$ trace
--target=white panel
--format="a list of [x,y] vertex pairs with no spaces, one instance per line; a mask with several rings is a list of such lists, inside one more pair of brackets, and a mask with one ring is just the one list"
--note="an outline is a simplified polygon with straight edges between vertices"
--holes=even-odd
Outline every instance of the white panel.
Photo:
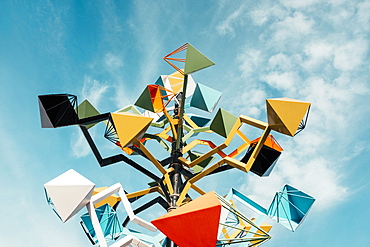
[[54,205],[56,211],[57,211],[63,222],[65,222],[74,215],[81,209],[89,202],[92,195],[95,184],[78,173],[72,169],[68,171],[48,182],[44,186]]

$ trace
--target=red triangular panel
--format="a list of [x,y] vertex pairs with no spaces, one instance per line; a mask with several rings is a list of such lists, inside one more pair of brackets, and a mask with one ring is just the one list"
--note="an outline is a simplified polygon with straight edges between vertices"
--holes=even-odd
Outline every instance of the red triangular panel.
[[193,201],[158,218],[152,221],[153,224],[180,247],[192,247],[196,246],[209,247],[213,247],[216,245],[221,209],[222,206],[214,192],[210,192]]

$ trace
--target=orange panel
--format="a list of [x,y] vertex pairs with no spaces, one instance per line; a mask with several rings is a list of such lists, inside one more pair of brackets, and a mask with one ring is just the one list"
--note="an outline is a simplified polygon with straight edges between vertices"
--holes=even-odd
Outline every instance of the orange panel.
[[[283,151],[282,147],[279,145],[275,138],[271,135],[269,135],[266,139],[265,143],[263,144],[271,148],[281,152]],[[251,144],[257,144],[260,139],[260,138],[261,137],[257,138],[252,141],[251,140]]]
[[216,243],[221,210],[221,205],[214,192],[212,191],[179,208],[176,209],[152,221],[153,224],[161,231],[179,246],[184,247],[202,246],[203,247],[215,247]]

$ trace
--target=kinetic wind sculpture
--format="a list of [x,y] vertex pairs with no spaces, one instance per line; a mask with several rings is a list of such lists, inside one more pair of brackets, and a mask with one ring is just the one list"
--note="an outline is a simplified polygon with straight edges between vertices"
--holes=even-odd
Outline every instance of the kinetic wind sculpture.
[[[195,82],[190,74],[213,65],[213,62],[188,43],[163,58],[176,70],[172,75],[161,75],[155,83],[147,86],[134,104],[114,112],[101,114],[86,100],[77,106],[77,96],[66,94],[38,95],[42,127],[51,128],[73,125],[78,125],[83,133],[101,167],[113,164],[121,161],[133,167],[154,181],[141,191],[126,193],[119,183],[110,187],[96,188],[94,184],[74,170],[70,170],[45,184],[45,189],[48,202],[64,223],[86,206],[88,212],[81,216],[81,225],[93,245],[106,246],[216,246],[228,246],[232,244],[240,246],[259,246],[271,238],[268,233],[272,226],[264,222],[266,215],[293,231],[299,226],[311,207],[315,199],[305,193],[286,184],[277,194],[267,210],[241,193],[233,189],[224,197],[214,192],[206,192],[196,185],[197,181],[211,174],[215,174],[235,168],[245,172],[252,172],[261,177],[269,175],[283,150],[270,132],[275,131],[292,137],[305,128],[310,105],[308,102],[285,98],[271,99],[266,100],[268,123],[242,115],[238,117],[220,108],[212,119],[206,117],[185,113],[185,109],[193,107],[209,112],[213,111],[221,96],[220,92],[205,85]],[[88,130],[100,122],[104,122],[106,126],[104,136],[125,152],[103,159]],[[158,203],[168,212],[162,216],[149,222],[136,215]],[[169,154],[164,159],[158,160],[148,149],[146,145],[149,140],[156,140]],[[243,124],[262,130],[262,135],[252,141],[240,130]],[[130,155],[141,155],[158,170],[159,176],[127,156]],[[223,144],[216,144],[212,141],[196,138],[200,132],[217,134],[224,138]],[[134,210],[131,203],[148,194],[158,192],[159,196]],[[230,153],[224,152],[236,135],[242,140],[242,144]],[[135,230],[128,226],[130,221],[151,231],[158,231],[153,235]],[[123,204],[127,217],[121,224],[117,210],[118,204]],[[203,153],[195,150],[200,145],[208,146],[210,151]],[[256,216],[249,219],[244,213],[247,208]],[[199,195],[196,199],[188,193],[191,188]],[[181,63],[184,63],[183,69],[179,69]],[[185,58],[177,57],[185,53]],[[142,113],[136,107],[144,109]]]

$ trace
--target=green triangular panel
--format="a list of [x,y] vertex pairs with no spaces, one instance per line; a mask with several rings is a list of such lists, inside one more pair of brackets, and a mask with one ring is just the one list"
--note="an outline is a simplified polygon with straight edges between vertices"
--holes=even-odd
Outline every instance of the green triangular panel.
[[204,55],[190,44],[188,44],[186,54],[186,60],[185,65],[184,74],[189,74],[205,68],[214,65],[215,63],[213,62]]
[[142,93],[137,100],[134,105],[135,105],[144,109],[154,112],[154,110],[148,87],[147,85]]
[[[204,169],[207,165],[213,161],[215,157],[212,156],[192,167],[194,172],[194,173],[198,173]],[[191,161],[195,160],[196,159],[202,155],[202,154],[197,152],[193,152],[189,151],[188,153]]]
[[216,114],[210,126],[210,129],[216,133],[226,138],[229,134],[238,119],[238,117],[237,117],[232,114],[221,108],[220,108]]
[[[96,109],[89,101],[85,99],[78,107],[77,105],[76,111],[78,114],[78,118],[81,119],[90,117],[95,116],[101,114]],[[92,127],[98,123],[96,123],[92,124],[86,125],[87,130],[88,129]]]
[[214,89],[199,83],[198,82],[190,103],[190,106],[210,112],[212,112],[220,99],[222,93]]

